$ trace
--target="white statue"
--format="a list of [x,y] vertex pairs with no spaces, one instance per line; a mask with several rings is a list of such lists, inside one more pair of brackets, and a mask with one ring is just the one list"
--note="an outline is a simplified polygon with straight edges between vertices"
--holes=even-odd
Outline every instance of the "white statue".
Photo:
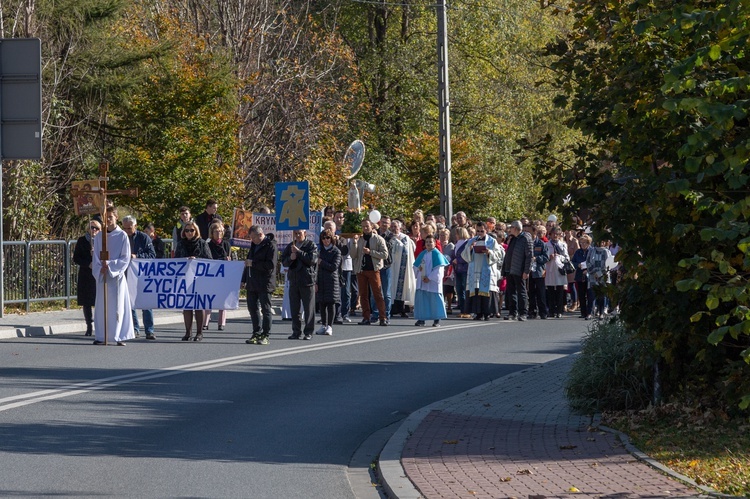
[[348,207],[352,210],[360,211],[361,207],[361,203],[364,197],[364,192],[369,192],[371,193],[375,191],[375,185],[362,180],[356,179],[351,182],[348,197]]
[[348,208],[351,210],[355,210],[359,212],[361,208],[361,197],[356,185],[356,181],[352,181],[348,194]]

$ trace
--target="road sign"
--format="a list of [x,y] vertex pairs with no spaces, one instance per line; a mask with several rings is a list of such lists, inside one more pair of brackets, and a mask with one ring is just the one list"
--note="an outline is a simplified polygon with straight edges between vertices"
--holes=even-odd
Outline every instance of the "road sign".
[[0,39],[0,158],[8,160],[40,160],[42,156],[42,127],[41,112],[42,106],[41,83],[41,41],[37,38]]

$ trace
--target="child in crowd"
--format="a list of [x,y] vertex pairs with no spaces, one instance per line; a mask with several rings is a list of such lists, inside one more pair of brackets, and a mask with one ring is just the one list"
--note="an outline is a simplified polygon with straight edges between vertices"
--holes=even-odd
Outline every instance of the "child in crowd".
[[433,326],[440,327],[440,320],[447,317],[442,291],[442,286],[445,269],[450,263],[436,247],[434,234],[427,234],[424,239],[425,248],[417,257],[413,265],[416,281],[416,289],[414,309],[414,315],[417,320],[415,326],[424,326],[427,320],[433,320]]

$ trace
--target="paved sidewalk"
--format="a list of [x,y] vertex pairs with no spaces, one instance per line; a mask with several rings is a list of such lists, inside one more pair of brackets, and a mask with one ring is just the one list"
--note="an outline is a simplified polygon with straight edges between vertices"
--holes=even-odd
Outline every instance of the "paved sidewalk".
[[709,491],[688,486],[663,474],[635,457],[615,435],[592,425],[591,419],[570,412],[563,393],[565,378],[575,356],[564,358],[518,372],[427,407],[411,415],[390,440],[381,454],[379,467],[386,489],[392,497],[411,498],[481,497],[486,498],[527,498],[589,497],[612,498],[697,497]]
[[[61,334],[85,333],[86,327],[81,308],[48,312],[35,312],[27,314],[5,314],[0,320],[0,339]],[[154,326],[183,323],[182,310],[154,310]],[[241,298],[238,310],[227,310],[227,319],[242,318],[249,319],[246,301]],[[281,299],[273,299],[272,302],[275,316],[280,316],[281,310]],[[139,310],[138,317],[142,327],[142,314]],[[215,323],[216,317],[216,310],[212,315],[212,322]]]

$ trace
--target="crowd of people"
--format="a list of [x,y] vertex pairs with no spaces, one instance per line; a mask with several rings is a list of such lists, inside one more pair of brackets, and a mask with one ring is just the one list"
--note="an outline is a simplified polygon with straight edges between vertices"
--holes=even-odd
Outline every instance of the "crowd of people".
[[[285,277],[282,317],[292,321],[290,339],[312,340],[313,334],[332,335],[334,326],[352,322],[357,313],[362,315],[357,324],[388,326],[392,318],[415,318],[415,325],[439,327],[449,315],[485,322],[497,317],[510,321],[556,318],[573,313],[586,320],[618,311],[606,293],[607,285],[618,277],[619,269],[613,258],[619,247],[606,239],[594,244],[586,230],[562,230],[553,214],[545,222],[523,218],[506,224],[489,217],[483,221],[470,221],[464,212],[457,212],[447,224],[444,217],[416,210],[409,221],[384,215],[362,220],[360,233],[342,233],[345,213],[326,206],[318,242],[308,239],[306,230],[293,230],[292,241],[279,253],[274,235],[256,224],[249,229],[250,246],[242,279],[253,329],[247,344],[268,345],[272,324],[271,296],[276,290],[276,279],[279,261]],[[125,216],[119,228],[117,209],[108,207],[104,222],[108,235],[109,258],[100,260],[102,220],[91,219],[87,233],[78,240],[73,260],[80,266],[78,296],[87,325],[87,335],[96,334],[95,344],[105,343],[101,296],[105,287],[109,290],[108,339],[119,346],[140,334],[140,324],[123,284],[130,259],[165,257],[164,245],[151,224],[141,233],[133,216]],[[217,202],[208,200],[204,213],[193,219],[189,207],[181,207],[173,232],[172,258],[232,259],[232,253],[224,224],[217,214]],[[201,341],[210,321],[211,310],[184,310],[185,341]],[[155,340],[152,310],[142,310],[146,339]],[[226,311],[218,310],[218,330],[225,329]]]

